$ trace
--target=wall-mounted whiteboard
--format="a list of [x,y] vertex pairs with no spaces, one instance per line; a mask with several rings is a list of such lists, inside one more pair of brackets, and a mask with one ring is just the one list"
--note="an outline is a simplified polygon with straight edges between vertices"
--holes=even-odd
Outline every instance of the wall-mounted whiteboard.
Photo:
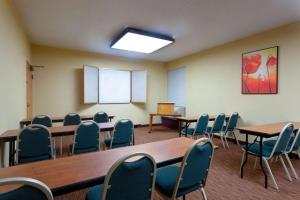
[[99,92],[98,85],[98,81],[99,83],[98,76],[98,67],[86,66],[83,67],[84,75],[84,102],[85,104],[90,103],[98,103],[98,90]]
[[185,76],[186,78],[185,73],[186,75],[185,67],[183,67],[172,70],[171,69],[168,73],[168,101],[173,102],[175,102],[175,105],[178,106],[185,106],[186,104],[186,87],[185,82],[186,84]]
[[141,103],[146,102],[147,94],[147,71],[132,71],[131,74],[131,102],[136,103]]
[[131,80],[130,82],[131,75],[130,71],[126,71],[109,69],[99,69],[99,103],[130,103],[130,96],[131,92],[130,90]]

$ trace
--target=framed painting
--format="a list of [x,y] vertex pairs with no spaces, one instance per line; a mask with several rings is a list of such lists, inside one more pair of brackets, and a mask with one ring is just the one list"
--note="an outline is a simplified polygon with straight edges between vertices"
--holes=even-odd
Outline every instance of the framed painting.
[[278,92],[278,46],[274,46],[276,47],[272,47],[245,53],[242,54],[242,94],[277,94]]

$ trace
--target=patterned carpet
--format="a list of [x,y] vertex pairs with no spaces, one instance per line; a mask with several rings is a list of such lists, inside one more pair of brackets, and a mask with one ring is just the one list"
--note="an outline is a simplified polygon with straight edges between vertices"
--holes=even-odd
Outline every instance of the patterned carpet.
[[[267,189],[263,188],[264,180],[262,172],[258,165],[257,169],[253,169],[254,163],[254,158],[250,157],[245,168],[244,175],[244,179],[240,178],[239,170],[242,154],[241,146],[235,144],[230,142],[230,149],[223,149],[219,139],[215,138],[213,142],[221,147],[215,151],[211,170],[208,177],[207,184],[205,188],[208,199],[213,200],[228,200],[230,199],[239,200],[251,199],[256,200],[260,199],[267,200],[281,199],[290,200],[300,199],[300,181],[294,180],[290,183],[286,177],[282,167],[279,161],[271,163],[271,167],[281,191],[277,192],[272,185],[271,179],[269,177],[269,188]],[[151,134],[148,134],[148,128],[147,127],[135,129],[135,133],[136,143],[139,144],[162,140],[171,138],[178,137],[177,132],[160,126],[156,126]],[[81,200],[85,199],[85,194],[88,189],[60,196],[55,198],[55,200]],[[186,200],[197,200],[202,199],[200,192],[196,191],[186,196]],[[292,163],[300,176],[300,160],[293,156]],[[67,155],[67,146],[71,143],[72,138],[64,139],[65,151],[65,155]],[[155,194],[155,200],[161,200],[162,198],[157,194]]]

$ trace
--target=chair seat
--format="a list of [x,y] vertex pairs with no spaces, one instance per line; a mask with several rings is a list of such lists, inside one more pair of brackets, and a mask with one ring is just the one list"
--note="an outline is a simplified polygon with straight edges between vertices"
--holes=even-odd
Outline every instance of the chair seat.
[[165,195],[169,197],[173,197],[172,196],[177,179],[178,175],[180,171],[180,167],[178,166],[167,166],[169,167],[164,167],[157,170],[156,179],[156,186],[159,191]]
[[[116,148],[130,146],[130,142],[124,142],[120,143],[114,142],[113,141],[112,148]],[[104,141],[105,145],[108,147],[110,147],[111,142],[112,138],[111,137],[107,137]]]
[[184,128],[180,131],[184,134],[191,135],[193,135],[195,129],[193,128]]
[[106,137],[108,138],[105,138],[104,142],[106,146],[108,146],[109,147],[111,143],[112,139],[111,137]]
[[19,163],[25,163],[37,161],[48,160],[52,158],[53,157],[49,154],[45,154],[41,155],[34,156],[26,157],[28,156],[24,157],[20,156],[19,159]]
[[[96,151],[100,150],[96,147],[91,147],[87,148],[80,148],[82,149],[76,148],[74,150],[74,154],[87,153]],[[69,147],[70,152],[72,152],[73,145],[72,143]]]
[[[274,147],[276,142],[276,140],[267,140],[263,142],[263,144],[270,147]],[[294,139],[295,138],[291,138],[287,147],[287,149],[290,149],[293,143]]]
[[88,191],[86,196],[86,200],[101,200],[102,194],[103,193],[104,185],[102,184],[97,186],[96,186],[92,188],[92,189]]
[[[259,156],[260,154],[260,145],[257,143],[253,143],[255,144],[249,144],[248,147],[248,152],[255,155]],[[268,157],[270,156],[273,149],[274,148],[266,145],[263,145],[263,151],[262,153],[263,157]],[[243,148],[244,152],[246,149],[246,145],[244,145]]]

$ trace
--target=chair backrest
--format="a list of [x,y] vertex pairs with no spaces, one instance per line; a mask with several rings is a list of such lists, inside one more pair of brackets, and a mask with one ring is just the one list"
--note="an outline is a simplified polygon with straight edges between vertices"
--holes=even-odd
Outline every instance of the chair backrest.
[[294,136],[291,142],[290,140],[291,146],[290,144],[289,148],[287,148],[286,152],[289,153],[293,151],[294,149],[298,149],[300,146],[300,129],[299,129],[296,134],[295,137]]
[[230,118],[227,124],[225,132],[230,131],[234,131],[237,125],[238,120],[239,116],[240,115],[236,112],[234,112],[230,117]]
[[132,145],[133,139],[134,130],[134,126],[132,121],[128,119],[121,119],[123,120],[119,120],[115,125],[112,137],[110,148],[128,146]]
[[83,121],[79,126],[75,132],[74,142],[72,148],[72,154],[84,153],[89,152],[98,151],[100,148],[100,130],[97,124],[93,121]]
[[97,123],[104,123],[109,121],[107,113],[103,112],[98,112],[94,115],[94,119],[93,120]]
[[34,117],[32,121],[32,124],[38,124],[43,125],[47,127],[52,127],[52,121],[50,117],[46,115],[38,115]]
[[180,172],[177,178],[177,181],[173,192],[172,199],[182,195],[183,190],[188,190],[189,188],[200,187],[204,187],[208,174],[212,159],[214,150],[213,144],[209,138],[202,138],[195,141],[189,148],[185,154],[181,166]]
[[104,181],[104,187],[101,200],[118,200],[122,199],[139,200],[146,200],[153,199],[156,173],[156,164],[152,156],[144,153],[135,153],[125,156],[117,161],[110,169]]
[[48,128],[42,125],[37,124],[33,124],[28,126],[21,130],[21,131],[17,137],[17,141],[16,162],[19,163],[25,163],[30,162],[50,159],[54,158],[52,141],[51,134],[48,129]]
[[209,118],[208,114],[205,114],[201,115],[197,121],[196,126],[194,132],[194,136],[197,135],[199,135],[204,134],[207,129],[208,124],[209,120]]
[[271,153],[270,156],[271,158],[273,155],[277,155],[281,154],[286,151],[287,147],[292,135],[294,126],[293,125],[292,123],[287,123],[289,124],[286,124],[280,133],[275,144]]
[[29,178],[18,177],[14,177],[12,178],[8,178],[0,179],[0,186],[11,185],[16,185],[14,184],[21,185],[21,186],[13,190],[9,191],[5,193],[0,193],[0,200],[12,200],[16,199],[21,200],[29,200],[27,199],[34,200],[53,200],[53,197],[50,189],[43,183],[37,180]]
[[67,114],[64,118],[64,123],[63,121],[64,126],[73,125],[79,125],[81,122],[81,118],[79,114],[75,113],[71,113]]
[[223,128],[223,127],[225,120],[225,115],[224,113],[220,113],[216,118],[212,127],[211,131],[212,133],[215,132],[220,132]]

